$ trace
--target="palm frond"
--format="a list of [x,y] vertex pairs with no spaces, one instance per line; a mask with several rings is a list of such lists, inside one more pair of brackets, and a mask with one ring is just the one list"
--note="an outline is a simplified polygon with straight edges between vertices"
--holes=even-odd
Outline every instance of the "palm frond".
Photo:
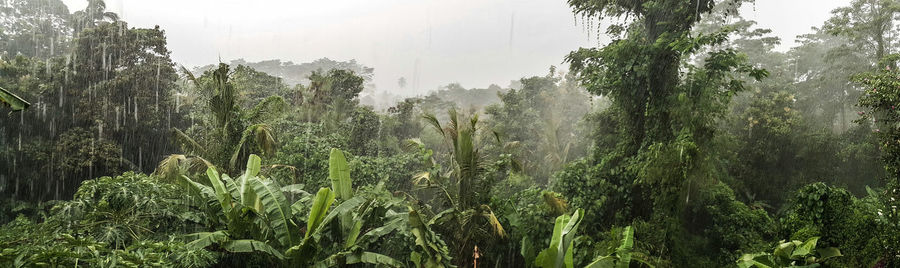
[[168,182],[174,181],[174,179],[179,177],[183,171],[181,162],[187,160],[186,156],[182,154],[172,154],[162,160],[158,165],[156,169],[151,175],[155,177]]
[[270,96],[259,103],[250,111],[246,118],[252,124],[258,124],[266,122],[275,118],[283,112],[286,107],[286,103],[281,96]]
[[[427,171],[423,171],[415,174],[412,179],[413,179],[413,184],[419,186],[426,187],[431,184],[431,179],[430,181],[431,173]],[[428,183],[424,185],[423,186],[423,182]]]
[[266,156],[270,156],[274,155],[277,148],[277,141],[274,135],[274,132],[269,125],[261,124],[254,131],[256,135],[256,142],[258,146],[258,150]]
[[434,114],[426,113],[422,116],[425,121],[439,133],[443,136],[445,136],[446,135],[443,128],[438,120]]
[[419,150],[420,149],[425,147],[424,143],[418,138],[413,138],[411,139],[407,139],[402,142],[402,148],[408,152],[414,152]]
[[492,232],[501,238],[505,238],[506,236],[505,230],[499,220],[488,205],[481,205],[482,215],[487,220],[490,225]]
[[193,154],[206,155],[205,148],[198,143],[192,138],[185,133],[180,130],[176,128],[173,128],[173,131],[176,142],[180,144],[182,148],[187,150],[189,153]]
[[235,167],[241,153],[251,136],[255,136],[255,142],[257,146],[257,150],[264,155],[270,156],[274,154],[276,149],[277,143],[272,130],[267,124],[256,124],[246,128],[242,134],[240,141],[236,144],[234,149],[230,158],[230,162],[231,167]]
[[179,68],[181,71],[185,76],[188,81],[192,82],[198,91],[203,90],[203,88],[200,83],[199,81],[192,72],[182,65],[179,65]]
[[566,201],[553,192],[545,191],[542,195],[543,201],[551,208],[552,215],[557,216],[565,214],[568,212],[568,205]]
[[458,117],[458,113],[456,109],[451,109],[448,111],[449,119],[449,124],[447,128],[448,135],[452,142],[454,142],[453,146],[456,147],[456,141],[457,141],[460,129]]

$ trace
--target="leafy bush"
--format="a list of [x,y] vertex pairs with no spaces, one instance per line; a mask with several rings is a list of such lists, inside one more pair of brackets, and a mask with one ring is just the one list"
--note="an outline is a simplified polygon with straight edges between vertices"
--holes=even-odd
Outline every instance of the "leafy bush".
[[797,191],[781,220],[782,235],[789,236],[793,239],[804,240],[813,237],[820,237],[819,244],[824,246],[841,248],[847,257],[835,261],[846,266],[867,266],[880,257],[881,250],[874,246],[876,237],[874,232],[863,232],[859,230],[872,230],[876,228],[876,214],[870,200],[861,200],[856,198],[845,189],[829,186],[823,183],[815,183],[806,186]]
[[744,254],[737,262],[738,267],[743,268],[749,268],[753,267],[760,268],[803,267],[817,267],[829,259],[842,256],[841,251],[833,247],[823,248],[817,246],[818,237],[813,237],[804,242],[795,240],[787,242],[783,241],[778,244],[772,253]]
[[701,190],[699,198],[689,208],[686,226],[689,233],[702,237],[701,243],[690,247],[703,247],[694,249],[696,254],[708,256],[719,265],[724,265],[730,262],[742,252],[754,252],[763,250],[768,246],[767,242],[775,236],[775,226],[773,221],[763,209],[758,208],[754,209],[737,200],[732,190],[722,183],[717,183]]
[[198,228],[204,216],[191,210],[178,186],[162,183],[145,175],[128,172],[116,177],[104,177],[85,181],[76,193],[73,200],[61,202],[55,206],[44,222],[37,223],[22,216],[0,229],[0,248],[5,248],[0,254],[0,266],[16,267],[49,265],[54,266],[112,266],[116,265],[135,266],[205,267],[216,261],[216,254],[203,250],[192,250],[173,237]]
[[610,170],[606,168],[609,162],[604,161],[601,165],[593,165],[589,159],[582,159],[568,164],[565,168],[554,175],[553,183],[551,189],[567,197],[571,206],[585,209],[586,224],[585,228],[588,233],[594,233],[601,232],[609,226],[624,222],[631,214],[631,208],[632,184],[623,178],[621,169]]

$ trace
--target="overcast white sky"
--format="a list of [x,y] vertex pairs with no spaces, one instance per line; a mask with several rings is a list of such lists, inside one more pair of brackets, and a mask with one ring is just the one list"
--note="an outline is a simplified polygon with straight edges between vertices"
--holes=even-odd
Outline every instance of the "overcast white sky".
[[[466,87],[485,87],[493,83],[505,86],[512,80],[527,76],[546,74],[550,65],[560,65],[565,54],[580,47],[597,45],[596,30],[590,31],[574,17],[564,0],[315,0],[106,0],[109,10],[117,13],[133,27],[151,27],[158,25],[165,29],[174,60],[189,67],[241,58],[251,61],[271,59],[299,62],[305,62],[324,57],[340,60],[356,59],[359,63],[376,68],[374,81],[379,90],[397,91],[397,79],[404,76],[410,82],[407,91],[415,90],[416,76],[420,93],[457,81]],[[848,4],[850,0],[757,0],[757,4],[744,6],[744,17],[759,21],[761,27],[772,28],[785,42],[783,49],[791,46],[795,36],[808,32],[810,27],[820,25],[834,8]],[[87,2],[83,0],[63,0],[72,11],[83,9]]]

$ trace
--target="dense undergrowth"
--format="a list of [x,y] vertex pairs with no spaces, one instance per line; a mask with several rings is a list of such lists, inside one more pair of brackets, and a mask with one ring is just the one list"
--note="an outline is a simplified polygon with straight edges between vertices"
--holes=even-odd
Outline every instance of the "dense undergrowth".
[[298,65],[238,62],[189,70],[172,63],[163,30],[130,28],[96,0],[72,15],[59,0],[17,0],[0,11],[17,22],[0,28],[0,44],[0,100],[16,111],[0,119],[0,266],[9,267],[471,267],[477,265],[499,267],[894,267],[900,265],[900,111],[900,79],[895,52],[896,1],[853,1],[787,52],[774,50],[780,40],[737,15],[741,0],[567,1],[587,23],[612,17],[625,18],[605,31],[613,40],[605,46],[576,50],[565,57],[570,69],[522,79],[506,87],[466,90],[456,83],[428,96],[405,99],[382,111],[359,103],[373,70],[357,63],[324,60]]

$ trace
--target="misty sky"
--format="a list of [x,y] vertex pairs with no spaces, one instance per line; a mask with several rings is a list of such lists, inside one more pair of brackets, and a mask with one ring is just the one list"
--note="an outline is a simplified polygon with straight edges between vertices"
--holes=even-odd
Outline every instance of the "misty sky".
[[[574,17],[564,0],[326,0],[253,0],[106,0],[109,10],[117,13],[133,27],[149,27],[159,25],[166,30],[170,50],[175,61],[186,66],[197,66],[240,58],[252,61],[279,59],[300,63],[326,57],[337,60],[355,59],[362,64],[375,68],[375,83],[379,91],[386,90],[398,93],[398,77],[405,77],[409,83],[403,95],[428,91],[452,82],[458,82],[467,87],[485,87],[491,84],[508,85],[510,81],[526,76],[546,74],[550,65],[560,65],[565,54],[579,47],[597,46],[596,29],[588,30],[581,20]],[[757,0],[757,4],[744,7],[743,13],[746,18],[758,21],[761,27],[772,28],[784,41],[782,49],[792,46],[795,35],[807,33],[812,26],[818,26],[829,17],[830,10],[847,4],[850,0]],[[63,0],[72,11],[85,8],[86,0]]]

